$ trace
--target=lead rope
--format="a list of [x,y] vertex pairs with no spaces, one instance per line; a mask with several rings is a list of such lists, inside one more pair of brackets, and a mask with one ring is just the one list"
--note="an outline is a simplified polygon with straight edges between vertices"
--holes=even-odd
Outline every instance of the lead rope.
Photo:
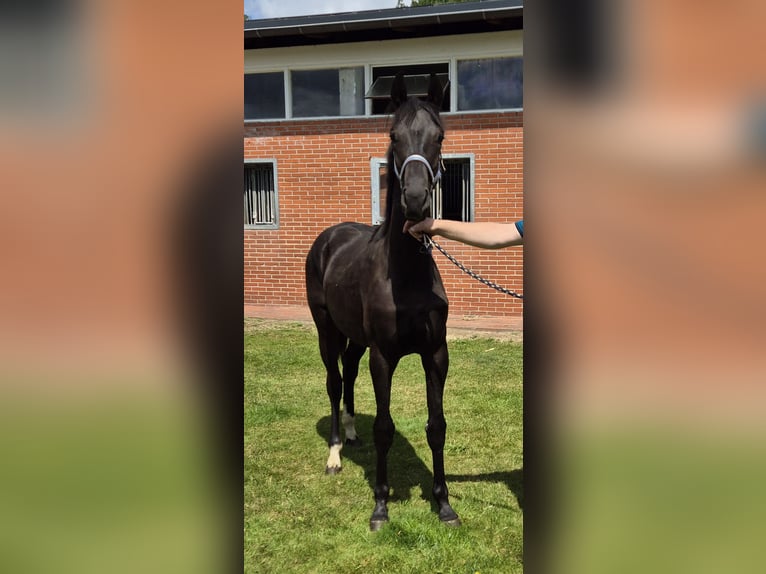
[[466,267],[447,252],[435,241],[429,236],[423,233],[423,243],[426,249],[430,253],[432,250],[433,245],[449,260],[465,273],[487,286],[492,288],[500,292],[516,298],[523,299],[523,294],[519,294],[482,277],[470,269]]

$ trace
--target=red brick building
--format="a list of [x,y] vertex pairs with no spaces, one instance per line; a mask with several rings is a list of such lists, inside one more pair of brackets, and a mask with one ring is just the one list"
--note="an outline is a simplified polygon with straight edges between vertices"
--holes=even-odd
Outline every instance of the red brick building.
[[[494,1],[245,22],[245,111],[244,144],[245,173],[244,290],[246,304],[305,305],[304,260],[311,243],[323,228],[342,221],[379,222],[386,190],[381,182],[388,143],[387,81],[396,71],[404,71],[411,93],[417,93],[420,80],[433,71],[447,84],[442,115],[446,131],[443,149],[446,170],[436,203],[437,216],[463,220],[512,222],[523,217],[522,2]],[[521,301],[495,291],[466,276],[438,252],[433,251],[448,293],[452,315],[521,316]],[[442,239],[440,244],[472,270],[514,291],[522,292],[523,248],[487,251]]]

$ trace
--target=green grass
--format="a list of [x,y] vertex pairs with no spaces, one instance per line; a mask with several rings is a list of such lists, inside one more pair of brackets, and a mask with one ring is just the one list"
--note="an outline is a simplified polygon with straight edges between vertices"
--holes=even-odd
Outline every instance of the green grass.
[[488,339],[467,339],[450,341],[450,365],[444,403],[448,426],[444,460],[452,505],[464,523],[459,529],[448,528],[439,522],[431,499],[432,463],[424,429],[427,417],[424,377],[418,356],[404,357],[394,376],[391,411],[397,430],[389,458],[390,522],[377,533],[369,532],[369,518],[373,508],[374,450],[371,428],[376,407],[365,354],[356,386],[357,430],[364,443],[361,447],[343,449],[343,471],[335,476],[325,476],[330,410],[325,388],[325,376],[314,329],[295,324],[275,325],[252,320],[245,323],[245,572],[288,572],[463,573],[522,572],[523,493],[522,488],[522,345]]

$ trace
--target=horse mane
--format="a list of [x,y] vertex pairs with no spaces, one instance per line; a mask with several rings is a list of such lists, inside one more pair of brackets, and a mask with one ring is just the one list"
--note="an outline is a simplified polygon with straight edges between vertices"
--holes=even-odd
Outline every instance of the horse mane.
[[[443,130],[443,124],[438,110],[432,103],[421,100],[415,97],[411,97],[393,112],[391,126],[401,124],[410,125],[414,120],[416,115],[419,110],[425,110],[438,126]],[[387,164],[387,190],[384,220],[373,235],[373,239],[387,236],[390,230],[390,224],[392,217],[392,212],[394,205],[394,198],[395,188],[398,190],[399,183],[396,177],[394,168],[393,147],[390,143],[386,154]]]

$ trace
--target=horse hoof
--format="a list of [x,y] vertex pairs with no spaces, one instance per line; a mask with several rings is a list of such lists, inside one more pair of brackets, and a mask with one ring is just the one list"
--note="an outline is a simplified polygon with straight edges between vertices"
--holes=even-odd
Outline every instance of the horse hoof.
[[451,507],[447,506],[443,508],[439,514],[439,518],[442,523],[450,527],[458,527],[462,524],[458,516]]
[[374,510],[371,516],[370,523],[370,530],[374,532],[379,530],[383,525],[389,521],[386,503],[382,501],[376,501],[376,505]]
[[325,474],[328,475],[335,475],[341,472],[342,468],[343,467],[331,467],[327,466],[325,470]]
[[354,447],[359,447],[363,444],[360,438],[358,437],[354,439],[348,439],[348,437],[345,441],[345,445],[347,446]]
[[371,519],[370,522],[370,530],[373,532],[377,532],[382,526],[388,522],[388,521],[387,517],[386,519]]

